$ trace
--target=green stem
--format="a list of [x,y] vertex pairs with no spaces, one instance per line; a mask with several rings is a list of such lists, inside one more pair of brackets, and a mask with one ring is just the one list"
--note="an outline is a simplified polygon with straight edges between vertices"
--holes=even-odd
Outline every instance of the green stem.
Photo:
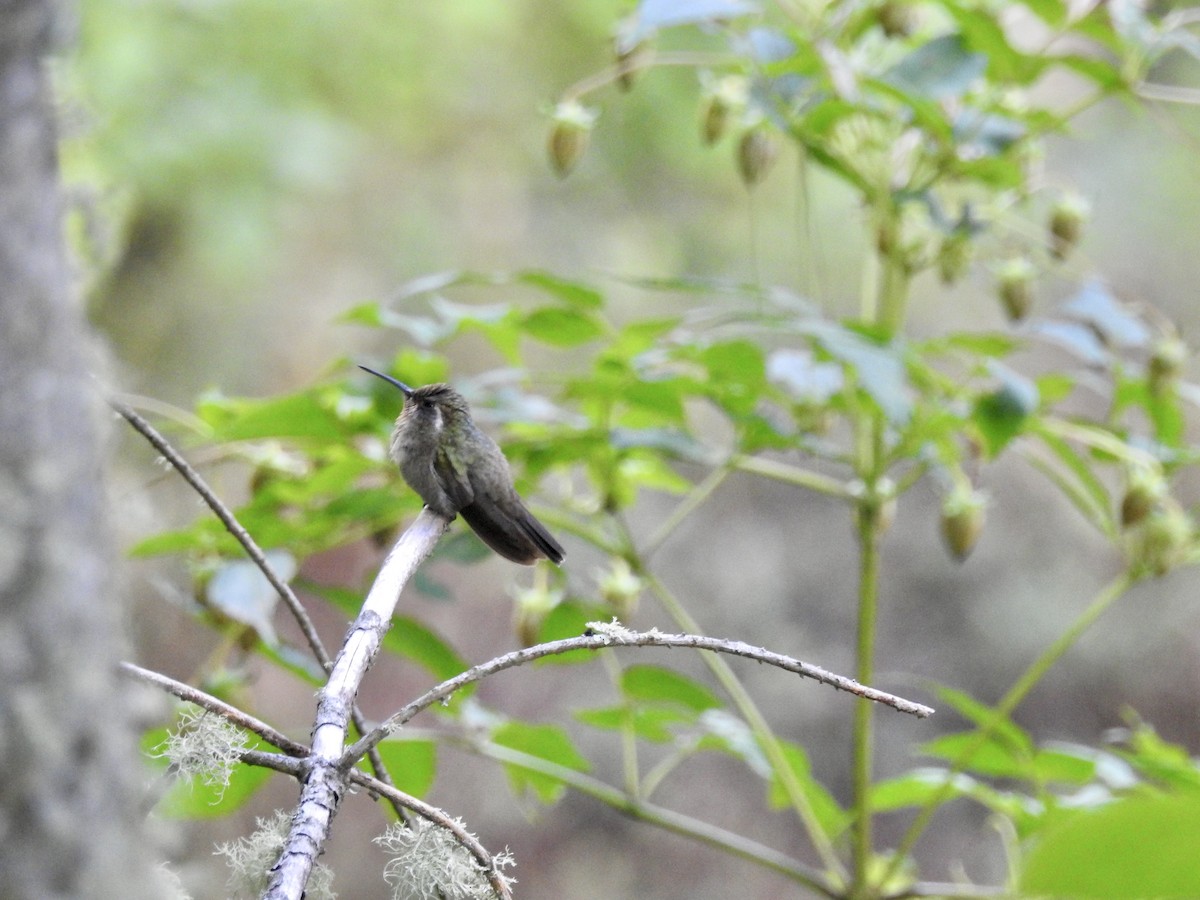
[[1000,725],[1009,719],[1015,709],[1058,661],[1114,602],[1128,591],[1140,579],[1136,573],[1126,570],[1102,589],[1092,602],[1068,629],[1053,642],[1023,673],[995,707],[991,715],[975,734],[974,739],[967,744],[947,772],[943,786],[927,801],[906,833],[890,863],[888,872],[884,876],[885,882],[893,876],[927,826],[933,814],[951,796],[953,776],[963,771]]
[[849,496],[849,490],[842,481],[807,469],[763,457],[738,455],[730,459],[729,465],[734,469],[759,475],[809,489],[829,496],[844,497]]
[[[879,591],[879,545],[885,527],[881,506],[892,498],[881,496],[881,485],[888,458],[885,443],[886,422],[876,410],[859,407],[857,418],[856,470],[864,489],[855,506],[860,559],[856,648],[856,678],[862,683],[874,683]],[[850,898],[867,898],[878,895],[872,884],[870,863],[874,852],[870,794],[873,773],[874,725],[872,705],[860,701],[855,705],[852,741],[853,822],[851,835],[852,879]],[[909,271],[902,260],[899,212],[889,198],[880,211],[880,233],[890,235],[887,240],[879,238],[877,298],[864,303],[864,312],[874,324],[883,326],[893,336],[903,327],[908,294]]]
[[[873,740],[873,704],[860,701],[855,703],[853,727],[853,795],[854,819],[852,839],[853,886],[852,896],[866,896],[872,847],[872,822],[869,799],[872,776]],[[873,497],[867,497],[858,506],[858,538],[860,549],[859,609],[856,651],[857,655],[856,678],[863,684],[873,683],[878,600],[880,519],[878,506]]]

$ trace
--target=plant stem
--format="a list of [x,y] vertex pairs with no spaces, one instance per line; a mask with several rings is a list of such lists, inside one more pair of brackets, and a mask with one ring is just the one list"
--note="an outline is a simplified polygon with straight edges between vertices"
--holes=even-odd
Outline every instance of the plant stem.
[[[856,678],[866,684],[873,681],[877,615],[878,609],[880,510],[873,497],[868,496],[858,506],[858,538],[860,549],[859,607],[856,650],[857,654]],[[855,702],[853,732],[853,800],[854,814],[852,840],[853,885],[852,896],[865,896],[872,850],[872,822],[869,804],[869,797],[872,775],[873,739],[873,709],[870,703]]]
[[[879,548],[884,529],[883,504],[893,499],[880,491],[887,460],[885,433],[887,424],[879,410],[860,406],[858,413],[856,468],[864,489],[855,506],[860,559],[856,645],[856,678],[870,684],[874,677],[879,591]],[[852,742],[853,823],[851,836],[852,880],[849,896],[860,900],[878,895],[870,881],[870,863],[874,851],[870,799],[874,742],[872,707],[860,702],[855,705]],[[881,233],[891,234],[891,240],[879,240],[877,297],[864,297],[863,316],[893,335],[903,327],[907,302],[909,273],[901,257],[899,212],[890,200],[881,207]]]

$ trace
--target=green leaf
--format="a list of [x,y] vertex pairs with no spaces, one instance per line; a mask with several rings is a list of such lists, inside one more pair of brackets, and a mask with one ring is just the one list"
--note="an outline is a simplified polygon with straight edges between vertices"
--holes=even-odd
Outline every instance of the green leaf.
[[[940,795],[947,781],[948,772],[944,769],[926,767],[914,770],[897,777],[872,784],[870,796],[870,808],[874,813],[888,812],[911,807],[923,806]],[[978,783],[969,776],[959,773],[950,778],[951,789],[947,792],[943,802],[948,802],[963,796],[970,796]]]
[[604,304],[604,297],[600,292],[584,284],[564,279],[551,273],[539,270],[526,270],[515,275],[517,282],[535,287],[574,307],[581,309],[600,309]]
[[211,519],[200,519],[189,528],[153,535],[137,543],[127,551],[132,557],[147,557],[189,551],[199,551],[214,552],[223,546],[233,553],[236,543],[219,522]]
[[255,400],[206,400],[198,404],[197,413],[214,427],[213,438],[219,442],[256,439],[272,437],[309,438],[327,441],[339,440],[345,436],[345,430],[336,415],[320,403],[312,391],[259,401]]
[[1062,0],[1016,0],[1028,9],[1048,25],[1057,28],[1065,23],[1068,12],[1068,5]]
[[964,41],[970,49],[983,56],[986,61],[986,71],[993,82],[1027,85],[1038,77],[1048,64],[1044,57],[1027,55],[1016,50],[1009,42],[1003,28],[997,20],[993,11],[986,8],[954,3],[946,7],[960,27]]
[[470,667],[444,640],[428,627],[414,618],[403,616],[394,616],[392,626],[385,635],[383,641],[384,648],[390,652],[405,656],[424,667],[441,682],[454,677]]
[[692,488],[691,482],[676,473],[660,459],[645,455],[633,455],[622,458],[618,466],[618,476],[631,486],[675,494],[684,494]]
[[1002,385],[993,392],[983,395],[976,401],[973,412],[973,419],[979,430],[989,457],[994,458],[1018,435],[1023,432],[1031,416],[1038,408],[1040,400],[1036,386],[1033,382],[998,364],[993,367],[1002,379]]
[[1124,742],[1127,746],[1117,751],[1121,758],[1136,769],[1145,778],[1170,789],[1195,791],[1200,789],[1200,769],[1185,747],[1165,741],[1149,725],[1135,720]]
[[1065,746],[1059,747],[1039,748],[1033,760],[1033,775],[1038,782],[1044,784],[1083,786],[1091,782],[1096,776],[1097,766],[1093,753],[1088,752],[1087,748],[1077,751]]
[[[870,797],[870,809],[876,813],[921,806],[938,799],[943,804],[965,797],[977,802],[1015,822],[1021,835],[1026,833],[1037,812],[1042,810],[1041,806],[1020,793],[998,791],[963,773],[950,774],[946,769],[921,768],[892,779],[882,781],[872,786]],[[948,790],[943,789],[948,780],[950,786]]]
[[157,806],[156,811],[168,818],[191,820],[222,817],[237,811],[243,807],[250,798],[270,778],[271,770],[262,767],[239,764],[232,771],[229,784],[222,790],[220,786],[210,786],[197,779],[175,781]]
[[1030,850],[1020,857],[1022,864],[1017,880],[1022,895],[1069,897],[1081,900],[1134,900],[1138,898],[1194,898],[1200,896],[1200,852],[1200,794],[1176,796],[1146,795],[1128,797],[1093,810],[1081,810],[1034,841]]
[[614,731],[630,728],[641,739],[655,743],[669,743],[676,739],[676,726],[690,725],[696,718],[677,709],[662,707],[651,708],[641,707],[614,706],[594,709],[580,710],[575,713],[575,718],[582,723],[601,730]]
[[605,328],[592,316],[579,310],[553,307],[544,307],[528,314],[521,323],[523,330],[532,337],[550,345],[560,347],[573,347],[592,341],[603,334]]
[[890,345],[877,343],[845,327],[824,322],[812,321],[803,324],[803,330],[810,334],[829,355],[843,363],[888,420],[895,424],[903,424],[909,420],[912,410],[908,379],[903,359],[897,349]]
[[1067,471],[1053,473],[1066,495],[1087,519],[1106,531],[1113,528],[1112,503],[1105,485],[1097,475],[1089,461],[1080,456],[1066,440],[1044,429],[1038,429],[1038,437],[1064,465]]
[[915,50],[890,69],[883,78],[901,90],[935,100],[943,100],[960,96],[988,69],[988,57],[980,53],[971,52],[961,36],[952,34],[933,39]]
[[719,707],[720,703],[712,692],[704,685],[674,670],[652,665],[634,665],[623,671],[621,679],[621,690],[629,700],[642,703],[661,703],[684,708],[698,714],[708,709]]
[[373,327],[381,327],[384,323],[384,317],[379,303],[372,301],[357,305],[341,314],[336,321],[347,324],[358,324]]
[[[538,637],[539,642],[543,643],[580,636],[584,633],[589,622],[605,620],[611,614],[611,610],[598,605],[584,604],[576,600],[569,600],[556,605],[544,619]],[[596,653],[588,650],[577,650],[543,657],[535,662],[534,666],[549,665],[574,664],[593,661],[597,658]]]
[[709,378],[720,386],[732,383],[754,388],[759,387],[765,383],[766,369],[763,352],[758,345],[746,340],[735,340],[708,345],[699,353],[698,359],[708,370]]
[[993,736],[979,746],[977,734],[973,731],[944,736],[922,744],[920,748],[922,753],[954,763],[970,750],[970,761],[965,767],[967,771],[994,777],[1026,778],[1030,772],[1032,752],[1023,752],[1001,739]]
[[613,358],[628,360],[659,344],[665,335],[677,327],[681,321],[680,317],[638,319],[622,327],[616,336],[605,349],[605,354]]
[[622,417],[622,424],[631,429],[646,429],[671,425],[682,425],[685,419],[683,397],[691,383],[685,379],[663,379],[654,381],[631,381],[620,390],[620,398],[629,405],[633,415],[627,412]]
[[[564,729],[553,725],[538,725],[515,721],[510,721],[500,726],[493,732],[492,739],[494,743],[579,772],[590,771],[590,764],[576,749]],[[551,804],[560,799],[566,788],[561,780],[539,772],[534,772],[514,763],[504,763],[513,793],[520,796],[531,790],[543,804]]]
[[932,687],[939,700],[944,704],[952,708],[964,718],[981,727],[988,727],[995,738],[1027,755],[1031,755],[1034,748],[1032,738],[1007,717],[997,719],[995,709],[975,699],[965,692],[941,685],[936,685]]
[[391,369],[399,374],[400,380],[414,387],[434,383],[445,382],[449,376],[449,365],[447,359],[441,354],[422,351],[411,347],[405,347],[395,356]]
[[[437,771],[437,747],[434,741],[399,738],[388,738],[379,744],[377,749],[391,778],[400,790],[418,797],[424,797],[432,787]],[[370,764],[362,763],[363,771],[370,771]]]

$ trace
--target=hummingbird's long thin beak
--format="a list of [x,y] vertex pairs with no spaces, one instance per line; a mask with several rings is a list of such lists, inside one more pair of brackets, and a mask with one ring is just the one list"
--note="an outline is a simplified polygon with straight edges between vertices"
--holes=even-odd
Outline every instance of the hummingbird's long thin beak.
[[413,391],[409,386],[390,376],[363,365],[359,364],[359,368],[388,382],[400,389],[404,394],[406,398],[412,395]]

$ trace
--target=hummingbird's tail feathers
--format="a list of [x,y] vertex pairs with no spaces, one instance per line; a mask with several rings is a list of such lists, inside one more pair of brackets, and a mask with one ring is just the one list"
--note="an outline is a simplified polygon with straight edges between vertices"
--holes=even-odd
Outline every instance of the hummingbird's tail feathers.
[[477,496],[476,502],[462,508],[458,512],[486,545],[504,558],[522,565],[531,565],[544,556],[558,565],[564,557],[563,549],[537,520],[521,506],[516,520],[507,515],[495,504]]
[[525,519],[520,523],[523,530],[540,552],[544,556],[556,565],[561,565],[566,553],[562,547],[541,523],[541,522],[525,509]]

